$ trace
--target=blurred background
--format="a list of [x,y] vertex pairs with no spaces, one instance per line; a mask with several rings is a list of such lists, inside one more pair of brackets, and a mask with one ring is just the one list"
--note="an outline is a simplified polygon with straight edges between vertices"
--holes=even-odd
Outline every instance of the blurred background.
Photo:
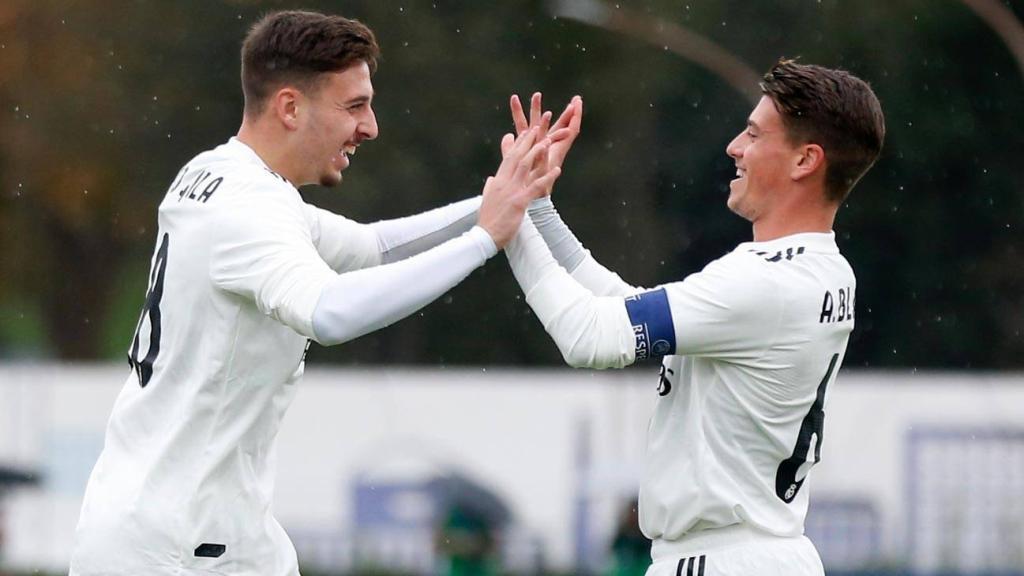
[[[546,107],[559,111],[574,93],[585,98],[583,130],[554,193],[560,212],[595,257],[634,284],[652,286],[682,278],[750,237],[749,226],[723,205],[735,167],[724,151],[756,101],[756,78],[781,56],[849,70],[871,82],[886,112],[888,133],[883,155],[838,214],[836,238],[858,275],[857,325],[832,399],[808,526],[832,574],[1024,574],[1024,207],[1023,164],[1024,2],[997,0],[901,0],[883,3],[830,0],[601,2],[596,0],[473,2],[142,0],[5,0],[0,6],[0,450],[0,573],[63,572],[86,477],[102,444],[103,425],[127,368],[124,357],[144,299],[158,203],[183,162],[235,134],[241,117],[238,53],[246,29],[268,9],[304,7],[360,18],[377,33],[385,57],[374,79],[380,138],[361,148],[339,189],[304,189],[306,200],[364,222],[400,216],[475,195],[499,163],[498,141],[510,127],[508,95],[544,91]],[[419,314],[341,347],[310,349],[306,387],[285,422],[276,513],[294,539],[307,574],[394,573],[643,573],[646,543],[635,534],[632,504],[658,367],[644,364],[612,375],[569,371],[525,303],[501,256]]]

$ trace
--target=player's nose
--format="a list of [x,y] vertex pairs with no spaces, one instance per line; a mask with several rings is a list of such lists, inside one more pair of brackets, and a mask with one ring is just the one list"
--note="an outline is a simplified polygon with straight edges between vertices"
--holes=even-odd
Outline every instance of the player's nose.
[[740,142],[742,137],[742,133],[740,133],[727,145],[726,150],[727,155],[735,159],[741,158],[742,154],[742,148]]
[[379,129],[373,109],[369,108],[367,116],[360,124],[360,131],[362,134],[364,140],[374,140],[378,135]]

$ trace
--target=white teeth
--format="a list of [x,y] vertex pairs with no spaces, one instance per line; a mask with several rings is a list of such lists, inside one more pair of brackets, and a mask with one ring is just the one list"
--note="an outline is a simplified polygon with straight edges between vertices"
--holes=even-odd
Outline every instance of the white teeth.
[[353,145],[343,146],[342,150],[345,154],[349,156],[353,156],[355,154],[356,150],[356,146]]

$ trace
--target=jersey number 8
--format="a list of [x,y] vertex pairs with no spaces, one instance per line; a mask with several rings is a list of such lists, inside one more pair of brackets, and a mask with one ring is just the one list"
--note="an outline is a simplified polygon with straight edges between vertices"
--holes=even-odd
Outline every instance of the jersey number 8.
[[[140,387],[144,387],[148,384],[153,372],[153,365],[160,350],[161,326],[161,317],[160,304],[163,293],[168,251],[169,237],[166,232],[163,236],[152,267],[147,295],[132,342],[128,357],[129,363],[139,379]],[[149,327],[148,350],[143,358],[139,358],[143,329],[148,322]]]

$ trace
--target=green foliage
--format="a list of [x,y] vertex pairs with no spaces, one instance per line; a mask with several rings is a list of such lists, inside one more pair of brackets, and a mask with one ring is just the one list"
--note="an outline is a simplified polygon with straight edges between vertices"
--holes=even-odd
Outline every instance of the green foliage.
[[[307,200],[364,221],[407,214],[475,194],[498,163],[498,140],[509,128],[507,95],[544,90],[547,106],[557,110],[576,92],[586,99],[583,131],[555,193],[560,211],[596,257],[634,284],[653,285],[681,278],[749,238],[749,226],[723,206],[734,165],[723,150],[749,113],[749,102],[714,74],[651,43],[550,15],[547,2],[347,2],[341,9],[376,29],[385,55],[374,82],[381,137],[362,148],[339,190],[305,190]],[[957,0],[912,0],[880,4],[795,0],[768,3],[651,1],[624,3],[634,13],[682,26],[713,41],[761,72],[781,55],[849,69],[873,83],[887,114],[888,134],[884,156],[853,193],[836,226],[839,241],[858,274],[857,325],[846,366],[1010,368],[1024,367],[1024,209],[1021,178],[1022,75],[1008,48],[982,21]],[[0,356],[31,346],[30,354],[90,358],[121,354],[131,334],[144,286],[123,280],[122,271],[145,270],[153,247],[156,205],[181,164],[194,154],[228,139],[240,120],[237,51],[246,27],[267,9],[298,6],[297,2],[121,2],[113,19],[108,4],[13,1],[0,10],[0,73],[19,80],[0,85],[0,236],[5,250],[0,267],[0,311],[23,310],[27,320],[0,329]],[[557,364],[559,355],[523,301],[502,256],[418,315],[345,346],[311,351],[313,359],[340,363]],[[339,4],[323,1],[300,6],[333,12]]]

